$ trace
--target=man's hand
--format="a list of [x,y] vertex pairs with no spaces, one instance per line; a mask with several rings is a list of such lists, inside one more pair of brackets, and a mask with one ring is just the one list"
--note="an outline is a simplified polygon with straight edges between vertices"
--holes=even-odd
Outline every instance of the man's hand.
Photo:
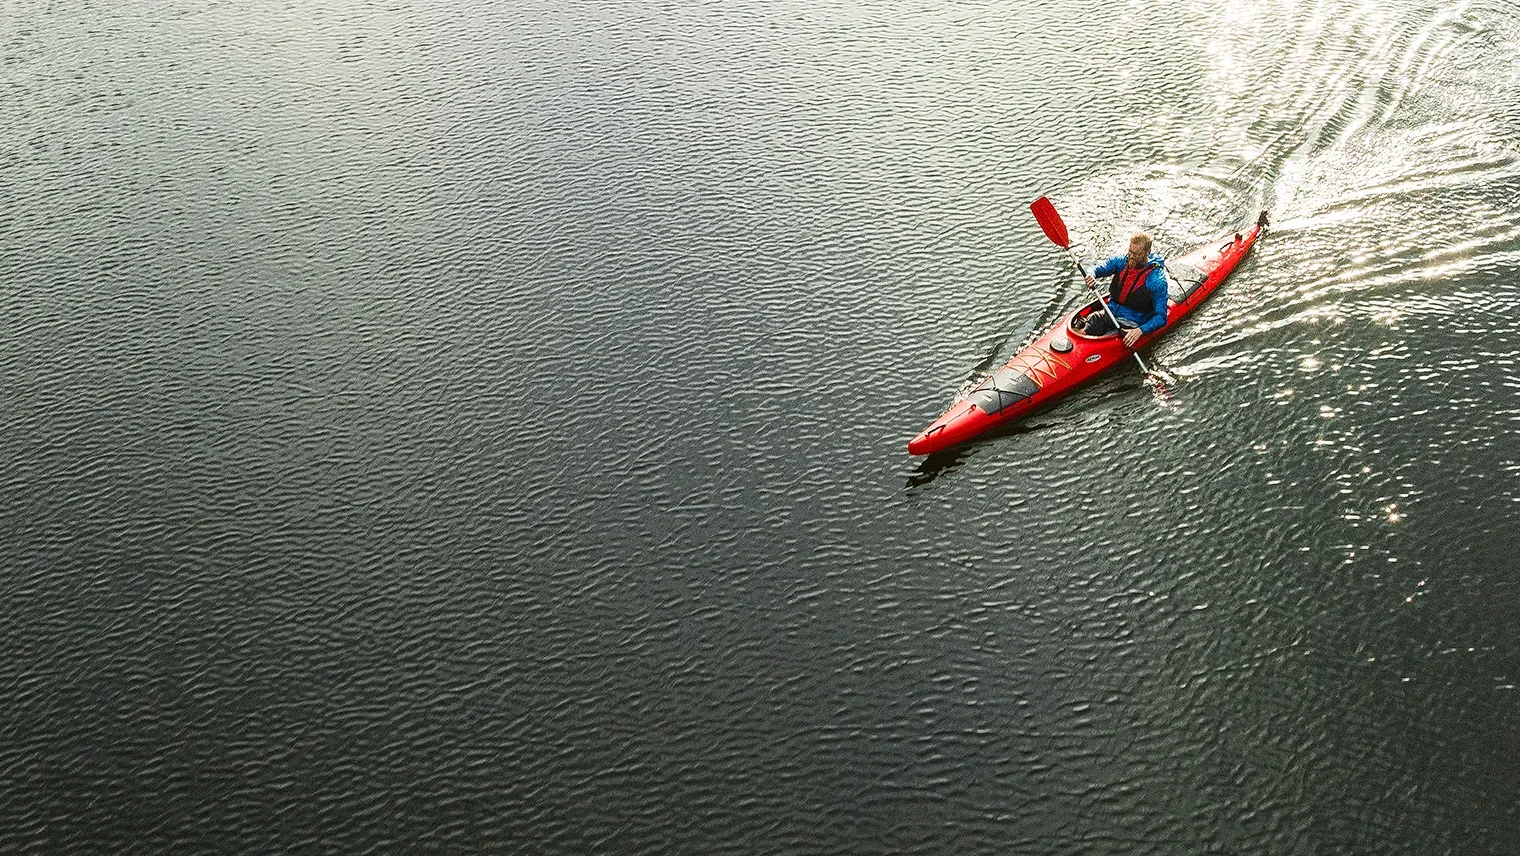
[[1091,275],[1085,275],[1085,281],[1086,285],[1090,288],[1097,288],[1097,282],[1095,278]]
[[1128,328],[1123,331],[1122,336],[1124,343],[1127,347],[1133,348],[1135,344],[1142,335],[1139,328]]

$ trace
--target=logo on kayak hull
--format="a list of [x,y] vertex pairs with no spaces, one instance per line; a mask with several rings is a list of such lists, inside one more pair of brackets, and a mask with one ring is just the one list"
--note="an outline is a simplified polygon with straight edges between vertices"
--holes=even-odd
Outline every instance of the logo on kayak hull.
[[1086,358],[1086,363],[1093,363],[1099,361],[1101,358],[1101,354],[1092,354]]

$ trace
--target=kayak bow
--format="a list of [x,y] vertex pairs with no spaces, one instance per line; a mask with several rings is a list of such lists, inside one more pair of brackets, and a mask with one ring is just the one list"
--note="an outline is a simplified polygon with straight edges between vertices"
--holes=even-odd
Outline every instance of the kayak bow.
[[[1068,393],[1131,356],[1117,332],[1094,339],[1073,328],[1072,320],[1099,309],[1093,302],[1063,316],[1058,324],[1012,357],[908,443],[909,454],[926,455],[953,447],[1022,417]],[[1165,265],[1168,283],[1168,318],[1165,326],[1139,339],[1134,350],[1143,348],[1177,325],[1224,281],[1253,246],[1268,221],[1264,210],[1251,228],[1223,236]]]

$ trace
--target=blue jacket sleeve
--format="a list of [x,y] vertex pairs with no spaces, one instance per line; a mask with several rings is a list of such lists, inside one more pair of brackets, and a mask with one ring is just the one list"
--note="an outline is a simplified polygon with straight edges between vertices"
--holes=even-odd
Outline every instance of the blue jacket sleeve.
[[1168,317],[1168,289],[1165,275],[1161,266],[1152,268],[1146,282],[1146,286],[1153,299],[1153,310],[1150,316],[1139,322],[1139,328],[1143,334],[1149,335],[1165,325]]
[[1127,256],[1114,256],[1096,265],[1091,273],[1096,278],[1109,277],[1121,270],[1127,262]]

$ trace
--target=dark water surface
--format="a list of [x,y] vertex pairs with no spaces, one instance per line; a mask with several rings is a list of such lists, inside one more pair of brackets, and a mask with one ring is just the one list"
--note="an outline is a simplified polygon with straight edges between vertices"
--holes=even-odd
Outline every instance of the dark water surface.
[[[1520,8],[1509,2],[797,3],[554,2],[61,3],[17,0],[0,28],[4,172],[0,596],[0,851],[7,853],[521,853],[1520,854],[1520,403]],[[1080,296],[1025,206],[1051,193],[1087,252],[1106,251],[1142,225],[1172,254],[1270,208],[1275,226],[1227,286],[1150,355],[1179,378],[1175,413],[1123,373],[998,437],[924,465],[903,445],[972,382]]]

